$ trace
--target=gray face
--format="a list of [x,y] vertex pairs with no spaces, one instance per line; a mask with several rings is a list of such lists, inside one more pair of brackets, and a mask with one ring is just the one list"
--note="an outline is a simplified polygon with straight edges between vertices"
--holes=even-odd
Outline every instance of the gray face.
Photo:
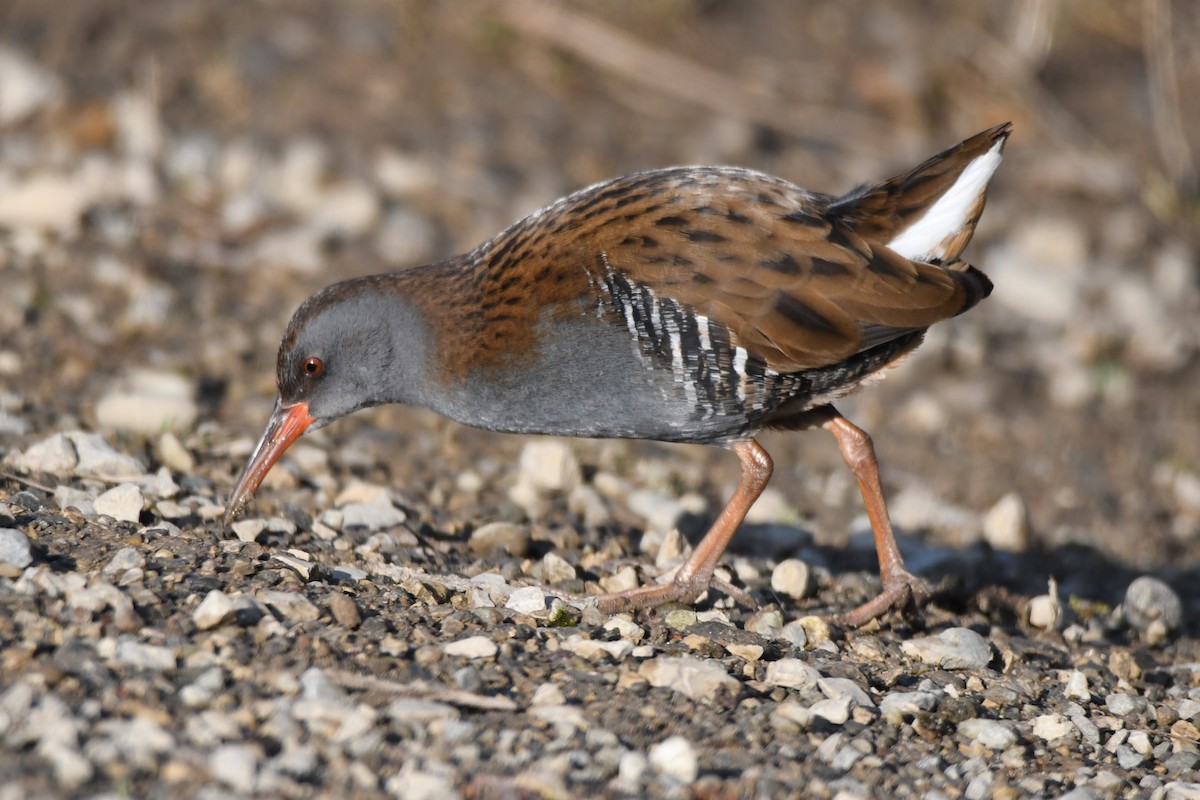
[[297,313],[280,348],[277,377],[282,404],[306,403],[316,427],[363,408],[407,399],[404,383],[413,354],[413,337],[408,335],[406,307],[389,298],[359,292],[325,304],[314,310],[307,302]]

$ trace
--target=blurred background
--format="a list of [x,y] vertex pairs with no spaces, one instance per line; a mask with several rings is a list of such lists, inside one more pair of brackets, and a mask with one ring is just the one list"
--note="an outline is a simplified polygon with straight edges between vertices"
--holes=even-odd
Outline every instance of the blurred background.
[[[1016,127],[968,258],[994,278],[995,295],[971,314],[934,329],[926,346],[885,382],[845,404],[842,411],[874,434],[898,524],[932,543],[1054,554],[1028,578],[1098,581],[1093,562],[1116,571],[1153,569],[1195,597],[1180,576],[1200,564],[1200,301],[1196,263],[1200,237],[1200,4],[1183,0],[958,0],[846,1],[619,0],[614,2],[230,2],[102,0],[5,0],[0,12],[0,453],[59,430],[99,427],[134,443],[173,423],[200,459],[188,483],[223,496],[271,408],[276,347],[292,311],[308,294],[337,279],[413,265],[471,248],[509,223],[570,190],[626,172],[681,163],[733,163],[774,173],[810,189],[835,193],[894,174],[982,129],[1010,119]],[[446,530],[519,513],[506,494],[523,441],[461,429],[422,411],[380,408],[313,436],[338,469],[394,485]],[[865,528],[855,487],[827,436],[767,435],[778,469],[763,519],[799,526],[830,549],[858,539]],[[572,444],[584,464],[617,469],[668,497],[697,496],[700,513],[714,513],[736,478],[735,461],[723,453],[639,443]]]

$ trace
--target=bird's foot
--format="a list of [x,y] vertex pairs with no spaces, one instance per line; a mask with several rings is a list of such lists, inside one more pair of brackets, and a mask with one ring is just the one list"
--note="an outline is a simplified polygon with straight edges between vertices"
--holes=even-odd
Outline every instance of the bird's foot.
[[673,602],[690,603],[710,587],[719,590],[740,604],[753,606],[754,602],[748,593],[716,575],[696,575],[688,579],[675,579],[668,583],[644,586],[618,592],[611,592],[595,597],[596,608],[607,614],[647,609]]
[[934,592],[925,581],[900,568],[892,571],[883,580],[883,588],[879,595],[846,613],[833,617],[831,621],[846,628],[858,628],[894,609],[917,613],[928,603]]

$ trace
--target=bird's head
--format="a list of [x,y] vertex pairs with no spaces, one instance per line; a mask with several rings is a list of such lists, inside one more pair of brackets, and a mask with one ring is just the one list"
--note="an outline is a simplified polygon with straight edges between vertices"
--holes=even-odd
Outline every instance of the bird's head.
[[223,519],[228,526],[287,448],[306,431],[316,429],[360,409],[391,402],[410,401],[412,392],[406,385],[413,365],[422,357],[424,338],[417,318],[403,299],[377,288],[378,279],[370,278],[335,284],[310,297],[295,313],[281,343],[277,360],[278,396],[273,414],[238,481]]

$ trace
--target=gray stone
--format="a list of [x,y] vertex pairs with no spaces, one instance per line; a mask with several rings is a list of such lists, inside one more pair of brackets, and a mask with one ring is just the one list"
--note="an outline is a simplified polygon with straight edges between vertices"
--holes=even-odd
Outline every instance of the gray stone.
[[849,719],[851,711],[855,704],[853,698],[848,695],[841,695],[836,697],[824,699],[813,704],[809,707],[810,714],[814,717],[819,717],[834,725],[841,725],[846,723]]
[[78,475],[99,478],[106,480],[119,480],[130,481],[144,478],[146,471],[145,466],[139,459],[117,451],[98,433],[87,433],[80,431],[72,431],[67,434],[74,446],[79,460],[74,470]]
[[518,588],[509,597],[505,607],[522,614],[531,614],[546,610],[546,596],[541,588],[534,586]]
[[30,541],[22,531],[12,528],[0,528],[0,564],[6,564],[22,569],[30,565],[33,561]]
[[648,756],[649,763],[659,774],[668,776],[686,785],[695,782],[699,772],[699,763],[695,749],[689,740],[681,736],[672,736],[650,748]]
[[61,82],[55,74],[11,48],[6,46],[0,48],[0,127],[7,127],[20,122],[39,111],[56,103],[62,94]]
[[1019,737],[1011,723],[1001,721],[978,718],[971,718],[958,723],[957,732],[962,736],[994,751],[1003,751],[1017,743]]
[[130,483],[123,483],[105,492],[96,498],[94,505],[98,514],[109,516],[120,521],[138,522],[141,512],[146,505],[146,501],[141,490],[137,485]]
[[1180,629],[1183,618],[1182,602],[1178,594],[1166,583],[1152,576],[1141,576],[1133,581],[1127,589],[1123,606],[1125,620],[1150,643],[1161,642]]
[[496,657],[499,649],[497,644],[489,637],[478,635],[447,643],[443,645],[443,652],[448,656],[472,659]]
[[308,598],[297,592],[274,590],[264,590],[258,593],[258,599],[269,608],[273,610],[286,620],[297,623],[316,621],[320,616],[320,611]]
[[468,540],[468,547],[475,555],[489,555],[496,552],[505,552],[512,556],[521,557],[527,553],[531,539],[529,527],[503,522],[492,522],[484,525],[473,531]]
[[122,548],[115,553],[101,571],[102,576],[110,580],[118,579],[129,570],[144,568],[146,563],[145,558],[138,549],[130,546]]
[[638,673],[654,687],[668,687],[695,700],[710,700],[722,691],[736,693],[740,690],[740,683],[726,672],[719,662],[688,656],[659,656],[643,663]]
[[783,658],[776,661],[768,663],[764,680],[767,685],[788,688],[802,688],[816,685],[822,678],[820,672],[800,659],[792,658]]
[[237,538],[241,541],[249,543],[255,542],[263,533],[267,531],[268,525],[267,520],[256,518],[250,518],[234,521],[230,527]]
[[926,663],[935,665],[945,669],[961,669],[980,670],[985,669],[991,660],[991,644],[977,633],[965,628],[950,628],[934,636],[918,638],[902,642],[902,650],[908,655]]
[[193,388],[185,378],[175,373],[136,369],[117,382],[113,389],[100,399],[95,410],[97,423],[105,428],[149,435],[157,434],[167,430],[187,430],[192,427],[198,414],[198,407],[193,397]]
[[1078,732],[1076,727],[1065,715],[1053,713],[1038,716],[1034,721],[1032,728],[1033,735],[1048,741],[1053,741],[1068,736],[1073,736]]
[[236,607],[232,599],[222,591],[213,589],[209,592],[197,607],[192,615],[193,622],[202,630],[209,630],[225,623],[234,617]]
[[406,514],[388,501],[375,502],[349,503],[340,507],[343,517],[342,528],[361,527],[372,530],[385,529],[402,524],[406,519]]
[[821,677],[817,683],[819,688],[829,699],[845,696],[851,698],[857,706],[868,708],[874,708],[875,704],[866,690],[849,678],[829,678]]
[[57,433],[32,445],[23,452],[10,454],[4,461],[22,472],[31,473],[44,473],[58,475],[65,475],[73,473],[78,463],[78,457],[73,442],[65,433]]
[[317,667],[310,667],[301,676],[299,680],[303,699],[313,701],[322,701],[340,703],[345,700],[345,692],[330,680],[323,670]]
[[232,790],[244,795],[252,794],[255,786],[261,754],[257,747],[245,744],[225,744],[214,749],[209,755],[208,768],[211,775]]
[[811,572],[807,563],[798,559],[786,559],[778,564],[772,572],[771,581],[771,588],[775,591],[794,599],[801,599],[809,592],[811,584]]
[[983,536],[990,546],[997,550],[1013,552],[1024,552],[1028,547],[1028,522],[1025,504],[1019,494],[1012,492],[1003,496],[985,515],[983,521]]
[[883,697],[879,704],[880,714],[894,724],[899,724],[907,716],[914,716],[923,712],[931,711],[937,706],[938,694],[933,692],[925,691],[906,691],[894,690]]

